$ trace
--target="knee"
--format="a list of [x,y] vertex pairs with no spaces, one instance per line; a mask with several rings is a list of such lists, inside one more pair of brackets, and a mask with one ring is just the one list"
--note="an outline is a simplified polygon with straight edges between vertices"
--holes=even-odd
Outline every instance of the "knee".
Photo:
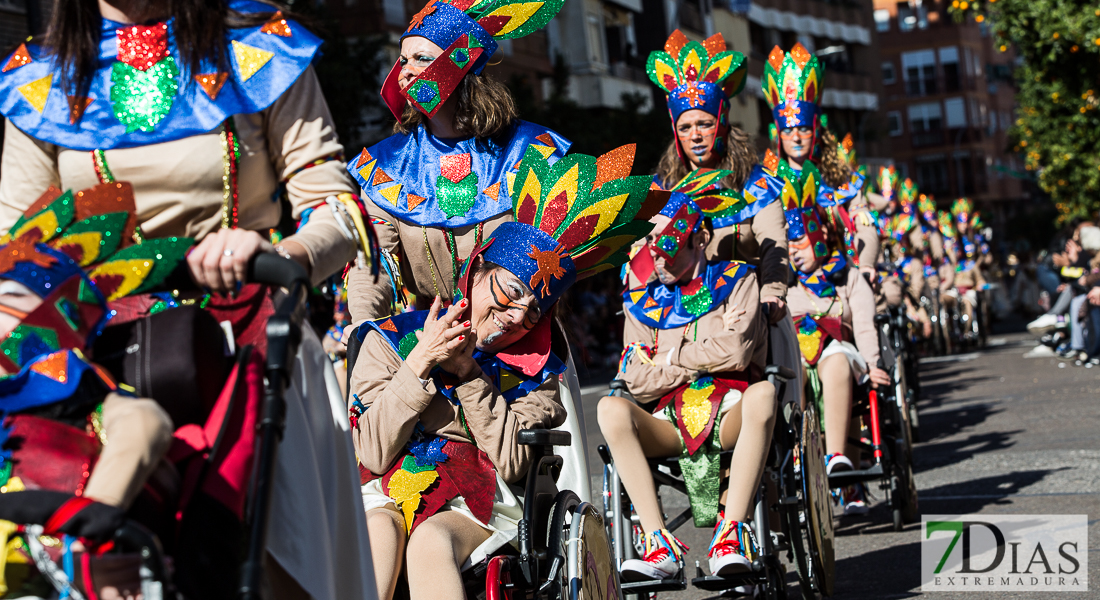
[[424,564],[436,565],[441,567],[449,563],[455,563],[454,538],[449,528],[438,519],[428,518],[420,524],[410,536],[406,553]]
[[753,384],[744,392],[742,401],[743,405],[742,411],[743,419],[759,426],[768,426],[774,421],[776,410],[776,390],[774,385],[767,381],[762,381]]
[[630,409],[631,401],[622,397],[611,396],[602,398],[597,407],[597,419],[602,434],[609,440],[626,435],[632,435],[635,431],[633,420]]
[[153,400],[144,398],[127,398],[112,393],[103,407],[103,420],[108,441],[121,435],[141,443],[151,449],[154,455],[161,455],[166,452],[172,439],[173,427],[170,415]]
[[366,517],[369,535],[378,539],[393,538],[399,538],[403,536],[405,532],[405,524],[403,515],[393,510],[381,509],[373,509],[366,512]]

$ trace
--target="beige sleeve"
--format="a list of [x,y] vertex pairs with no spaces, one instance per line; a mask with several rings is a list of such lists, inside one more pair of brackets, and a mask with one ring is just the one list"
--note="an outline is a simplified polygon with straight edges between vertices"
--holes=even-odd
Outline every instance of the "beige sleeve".
[[941,234],[937,231],[933,230],[929,235],[929,246],[933,259],[938,262],[943,262],[945,254],[944,251],[944,244]]
[[3,150],[0,159],[0,233],[5,233],[34,201],[51,185],[61,187],[57,162],[59,150],[57,146],[36,140],[15,127],[9,120],[5,122]]
[[369,331],[353,370],[350,389],[367,408],[359,417],[358,426],[352,430],[353,442],[359,463],[376,475],[384,474],[403,451],[422,413],[428,408],[435,394],[435,386],[430,380],[425,386],[376,331]]
[[923,269],[918,259],[914,259],[910,264],[908,275],[907,279],[909,283],[908,290],[910,296],[915,303],[919,303],[925,285]]
[[[385,268],[381,268],[377,280],[373,278],[368,270],[353,269],[349,272],[347,294],[350,317],[353,323],[390,316],[395,299],[390,277]],[[391,224],[392,217],[374,205],[372,201],[364,195],[363,201],[371,217],[381,222],[374,225],[374,230],[379,239],[380,249],[400,255],[400,239],[395,226]]]
[[131,397],[112,392],[107,394],[102,405],[102,422],[107,441],[85,487],[84,496],[103,503],[127,509],[140,492],[145,483],[167,451],[173,439],[173,426],[170,416],[152,399]]
[[865,196],[870,207],[877,211],[884,211],[888,206],[888,202],[885,197],[880,194],[872,192],[868,192]]
[[878,335],[874,325],[875,307],[875,301],[874,294],[870,286],[860,274],[857,269],[848,269],[847,300],[850,306],[854,336],[857,348],[870,368],[878,367],[879,355]]
[[878,228],[872,223],[869,225],[864,223],[860,215],[854,215],[852,219],[856,221],[856,237],[857,251],[861,268],[866,267],[874,268],[880,251],[880,238]]
[[566,410],[561,403],[558,377],[553,376],[529,394],[508,403],[491,382],[483,376],[458,386],[456,392],[463,409],[467,424],[479,449],[485,452],[493,463],[499,475],[507,482],[517,481],[528,471],[531,461],[531,448],[517,443],[517,434],[524,429],[549,429],[565,423]]
[[[332,118],[314,70],[310,66],[274,104],[263,112],[269,153],[279,179],[286,182],[287,193],[293,210],[293,218],[299,219],[304,209],[315,208],[305,226],[289,238],[301,244],[307,250],[312,268],[312,278],[315,284],[336,273],[355,257],[357,244],[343,233],[330,209],[324,205],[326,198],[344,193],[356,193],[357,189],[344,169],[343,148],[337,138]],[[309,166],[324,157],[331,159],[313,166]]]
[[[659,399],[671,391],[691,381],[692,371],[679,366],[665,364],[665,357],[659,354],[654,357],[655,366],[644,362],[635,354],[619,374],[631,393],[639,403],[648,403]],[[636,341],[651,347],[653,343],[652,330],[639,323],[624,305],[624,347]]]
[[775,201],[760,211],[753,219],[753,231],[761,252],[759,267],[761,292],[761,296],[774,296],[781,299],[786,297],[787,289],[789,256],[786,223],[781,201]]
[[760,311],[760,292],[753,275],[749,274],[738,281],[732,294],[719,309],[723,312],[734,306],[747,312],[733,326],[732,330],[724,328],[697,341],[684,341],[672,351],[671,363],[693,371],[720,372],[738,372],[748,370],[760,343],[766,343],[766,332],[762,331],[763,323]]

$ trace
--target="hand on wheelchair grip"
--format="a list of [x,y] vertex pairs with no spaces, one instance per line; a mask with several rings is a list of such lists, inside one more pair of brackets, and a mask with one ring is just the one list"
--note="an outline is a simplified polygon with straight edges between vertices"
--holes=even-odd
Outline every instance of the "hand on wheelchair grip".
[[890,375],[884,370],[878,367],[871,367],[869,374],[872,385],[876,389],[880,386],[889,386],[891,383]]
[[246,281],[247,271],[249,263],[254,256],[262,252],[274,252],[273,246],[256,232],[242,229],[221,229],[204,237],[188,254],[187,261],[192,278],[199,287],[210,293],[234,295]]

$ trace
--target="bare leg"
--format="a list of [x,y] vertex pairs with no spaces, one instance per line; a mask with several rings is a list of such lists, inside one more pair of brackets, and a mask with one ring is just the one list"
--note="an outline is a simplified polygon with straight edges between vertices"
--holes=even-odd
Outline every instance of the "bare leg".
[[727,519],[742,521],[749,519],[754,508],[754,501],[770,442],[776,410],[775,388],[770,382],[763,381],[754,384],[745,391],[741,400],[723,416],[719,428],[719,438],[723,449],[734,448],[731,465],[725,515]]
[[825,433],[826,454],[844,453],[851,416],[852,386],[851,369],[845,354],[834,354],[820,361],[817,366],[822,386],[824,401]]
[[676,427],[667,420],[655,418],[628,399],[620,397],[604,397],[598,405],[598,423],[612,453],[616,468],[640,518],[643,531],[654,531],[666,528],[658,503],[656,490],[646,457],[663,457],[680,455],[681,443]]
[[465,515],[451,511],[441,511],[422,522],[409,537],[407,552],[413,559],[407,568],[410,600],[463,600],[465,596],[460,573],[461,566],[477,547],[491,536],[489,531]]
[[367,524],[378,596],[379,600],[392,600],[405,553],[407,537],[405,529],[405,518],[392,503],[380,508],[367,511]]

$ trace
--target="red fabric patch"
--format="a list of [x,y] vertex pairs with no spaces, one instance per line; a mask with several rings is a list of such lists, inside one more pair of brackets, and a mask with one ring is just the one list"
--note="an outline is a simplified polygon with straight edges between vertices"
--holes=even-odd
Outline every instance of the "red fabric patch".
[[440,163],[441,175],[456,184],[462,181],[471,171],[471,155],[468,153],[453,155],[445,155],[440,157]]
[[0,72],[7,72],[13,69],[18,68],[32,62],[32,60],[28,52],[25,44],[21,44],[11,56]]
[[151,26],[132,25],[116,30],[118,41],[118,49],[117,56],[118,60],[144,72],[168,55],[167,40],[167,26],[165,22]]

